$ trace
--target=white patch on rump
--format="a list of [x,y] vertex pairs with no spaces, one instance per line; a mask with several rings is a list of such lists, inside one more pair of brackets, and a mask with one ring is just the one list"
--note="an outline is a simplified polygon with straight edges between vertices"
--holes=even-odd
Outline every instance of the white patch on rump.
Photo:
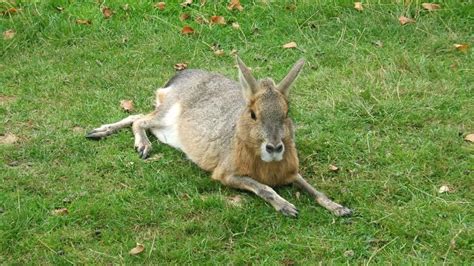
[[181,113],[181,106],[179,102],[173,105],[167,112],[161,121],[159,128],[154,128],[150,131],[158,138],[160,142],[167,144],[173,147],[182,150],[182,145],[179,138],[178,127],[178,120]]

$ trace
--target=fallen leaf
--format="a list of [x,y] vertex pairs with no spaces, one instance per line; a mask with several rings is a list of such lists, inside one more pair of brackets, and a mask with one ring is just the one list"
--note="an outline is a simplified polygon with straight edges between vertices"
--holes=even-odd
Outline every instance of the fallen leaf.
[[105,19],[111,18],[110,17],[113,15],[113,11],[108,7],[103,7],[102,10],[103,15]]
[[129,10],[129,4],[126,4],[122,6],[122,10],[127,11]]
[[240,27],[239,23],[235,22],[232,23],[232,28],[236,29],[240,29]]
[[296,262],[294,260],[287,258],[286,258],[282,260],[281,263],[282,265],[287,266],[291,266],[296,265]]
[[56,6],[55,9],[60,12],[64,11],[64,8],[60,6]]
[[298,190],[295,194],[296,198],[299,199],[300,199],[300,195],[301,195],[299,191]]
[[157,2],[159,3],[155,3],[154,6],[156,8],[160,10],[164,10],[166,6],[165,2]]
[[468,141],[469,142],[474,142],[474,134],[469,134],[465,136],[464,140]]
[[9,133],[8,133],[4,135],[0,135],[0,144],[7,145],[16,143],[18,141],[18,137],[13,134]]
[[194,0],[185,0],[184,2],[180,4],[182,7],[187,7],[191,5],[193,1]]
[[145,162],[152,162],[161,160],[163,158],[163,154],[156,154],[146,159]]
[[12,15],[17,13],[21,11],[21,9],[18,9],[14,7],[10,7],[12,8],[9,8],[5,10],[2,12],[0,13],[3,15]]
[[232,56],[239,54],[237,53],[239,52],[235,49],[232,49],[229,54]]
[[352,250],[347,250],[344,252],[344,256],[347,257],[353,257],[354,255],[354,251]]
[[188,65],[185,63],[178,63],[174,65],[174,69],[178,71],[180,71],[186,69]]
[[422,3],[422,7],[427,10],[429,11],[433,11],[441,8],[442,7],[438,4],[432,3]]
[[296,42],[290,42],[285,44],[284,43],[283,48],[287,49],[296,48],[297,46]]
[[214,53],[215,55],[219,56],[223,56],[225,53],[223,49],[217,49],[219,50],[215,50]]
[[194,31],[190,26],[186,25],[182,28],[181,33],[184,35],[189,35],[194,33]]
[[55,209],[51,211],[52,215],[60,216],[63,215],[67,215],[69,212],[67,208],[58,208],[60,209]]
[[411,23],[415,23],[416,22],[415,20],[404,16],[400,16],[399,19],[400,24],[403,25]]
[[378,40],[374,41],[373,40],[372,44],[375,45],[375,46],[380,48],[384,46],[382,45],[384,45],[382,41]]
[[200,24],[208,24],[209,22],[207,19],[201,16],[197,16],[195,19],[196,22]]
[[229,11],[230,10],[236,9],[242,12],[243,8],[240,3],[240,0],[231,0],[227,7]]
[[224,25],[226,24],[225,20],[223,16],[211,16],[211,20],[210,18],[211,24],[217,24]]
[[16,32],[12,29],[10,29],[3,32],[3,39],[6,40],[12,39],[15,36]]
[[469,45],[467,44],[454,44],[454,47],[459,51],[466,53],[468,50],[469,49]]
[[227,202],[233,206],[237,207],[241,207],[242,205],[242,199],[240,195],[237,195],[233,196],[227,197]]
[[182,13],[182,15],[181,13],[179,17],[180,21],[188,20],[186,19],[190,18],[190,15],[187,13]]
[[93,22],[89,19],[76,19],[76,24],[83,25],[91,25],[92,23]]
[[134,106],[133,105],[133,101],[131,100],[121,100],[120,103],[120,107],[124,110],[128,112],[134,111],[133,110]]
[[329,170],[335,172],[339,171],[339,168],[337,166],[330,164],[328,167]]
[[132,248],[129,253],[131,255],[137,255],[143,252],[145,248],[143,244],[138,243],[137,242],[136,247]]
[[443,185],[439,188],[438,193],[442,194],[441,193],[451,192],[452,191],[451,188],[446,185]]
[[76,133],[81,133],[81,135],[84,131],[84,129],[82,127],[78,126],[74,126],[72,129],[72,131]]
[[354,2],[354,8],[359,11],[363,11],[364,8],[363,7],[361,2]]

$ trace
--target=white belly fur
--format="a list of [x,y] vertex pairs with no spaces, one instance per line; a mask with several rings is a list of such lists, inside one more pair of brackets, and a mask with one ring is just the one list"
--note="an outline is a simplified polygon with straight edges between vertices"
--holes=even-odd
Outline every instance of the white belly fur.
[[175,103],[167,112],[161,121],[160,125],[161,124],[160,128],[151,129],[151,132],[158,138],[160,142],[167,144],[173,147],[182,150],[182,145],[179,139],[178,128],[178,120],[181,113],[181,107],[180,103]]

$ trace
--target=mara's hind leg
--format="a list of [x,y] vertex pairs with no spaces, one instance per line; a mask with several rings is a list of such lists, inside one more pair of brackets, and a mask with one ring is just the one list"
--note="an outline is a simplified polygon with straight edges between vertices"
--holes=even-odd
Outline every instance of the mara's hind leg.
[[125,127],[129,127],[136,121],[143,117],[142,113],[137,115],[131,115],[126,118],[115,123],[109,124],[105,124],[93,130],[86,134],[86,138],[93,139],[97,140],[110,135]]
[[134,145],[136,149],[139,154],[140,158],[145,159],[147,158],[152,148],[152,145],[150,141],[147,136],[146,131],[152,128],[158,128],[160,125],[159,121],[156,116],[157,111],[155,111],[133,122],[132,128],[135,140],[135,144]]

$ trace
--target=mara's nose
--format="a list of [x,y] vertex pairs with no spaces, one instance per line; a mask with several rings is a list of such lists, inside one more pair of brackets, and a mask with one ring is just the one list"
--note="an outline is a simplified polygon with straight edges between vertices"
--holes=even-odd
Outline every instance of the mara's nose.
[[275,146],[273,144],[267,143],[265,147],[267,152],[270,153],[278,153],[282,152],[283,148],[283,143],[281,142]]

